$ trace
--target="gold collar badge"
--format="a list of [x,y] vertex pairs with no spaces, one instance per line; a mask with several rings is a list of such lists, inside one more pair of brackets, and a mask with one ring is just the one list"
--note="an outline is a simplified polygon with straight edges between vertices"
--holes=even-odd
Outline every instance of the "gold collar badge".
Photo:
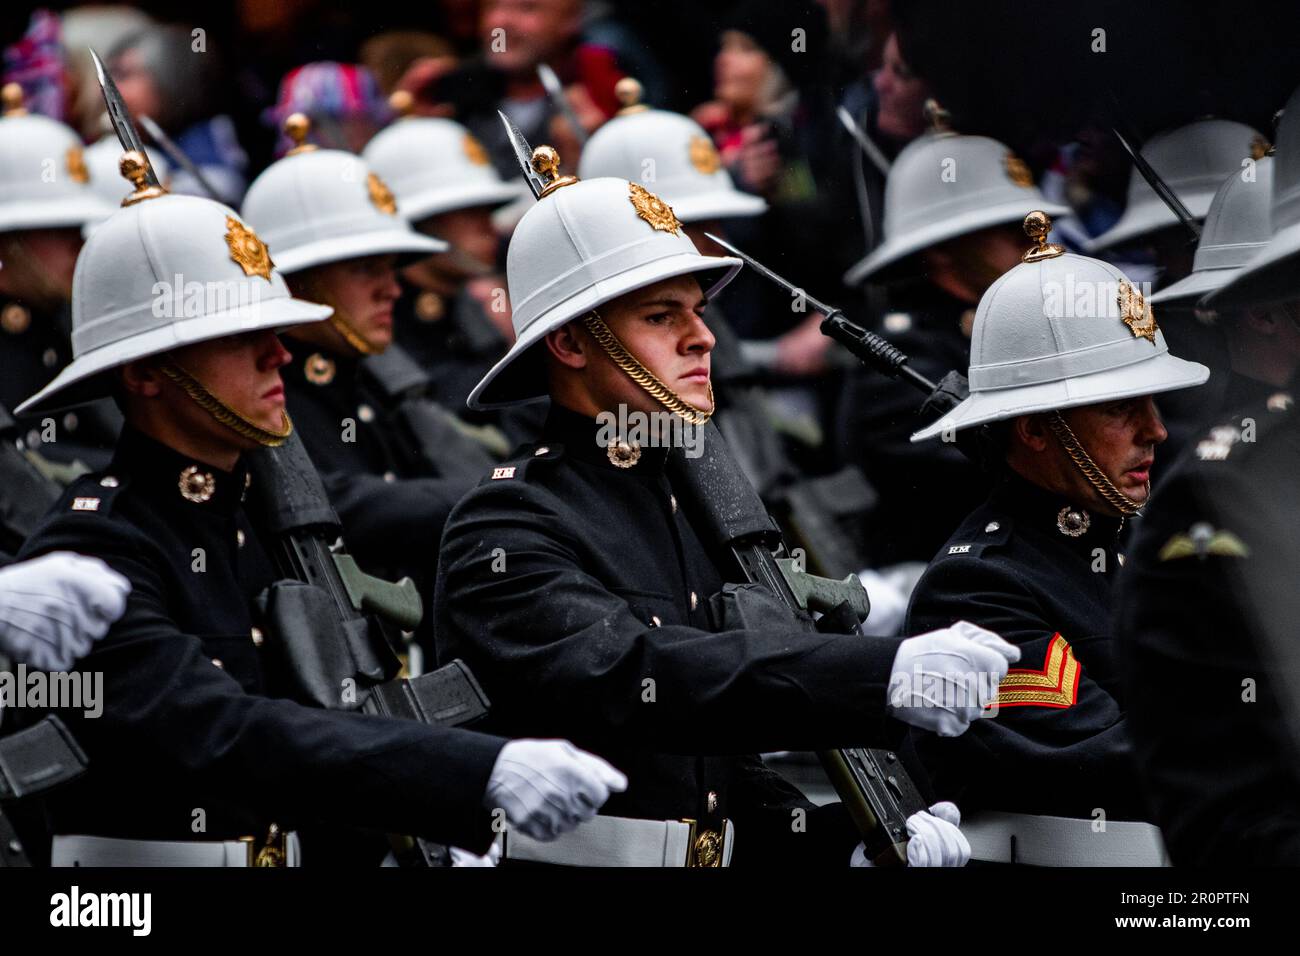
[[630,200],[638,216],[649,224],[653,229],[677,234],[681,226],[670,206],[655,195],[636,183],[629,182]]
[[85,163],[82,147],[75,145],[68,148],[65,159],[68,173],[72,180],[84,184],[89,182],[89,174]]
[[1158,327],[1151,307],[1142,294],[1125,281],[1119,282],[1118,303],[1122,319],[1135,337],[1148,339],[1154,346]]
[[617,440],[607,445],[607,457],[614,466],[624,469],[631,468],[639,462],[641,455],[641,447],[635,442],[629,442],[622,440]]
[[1074,538],[1080,537],[1087,532],[1090,526],[1090,516],[1087,512],[1080,509],[1073,509],[1067,506],[1060,509],[1057,516],[1057,528],[1063,535]]
[[689,158],[692,165],[696,170],[705,175],[711,175],[717,172],[721,167],[721,161],[718,153],[713,143],[707,138],[697,134],[692,136],[689,143]]
[[256,234],[253,230],[231,216],[226,216],[227,231],[225,237],[233,261],[240,266],[246,276],[258,275],[271,282],[271,269],[275,267],[265,243]]
[[320,386],[328,385],[334,379],[336,372],[336,366],[332,359],[319,353],[314,353],[305,360],[304,369],[304,375],[308,382]]
[[202,471],[197,465],[190,465],[180,472],[178,484],[180,494],[187,500],[194,503],[205,503],[211,499],[215,491],[215,478],[210,472]]
[[384,182],[372,171],[367,178],[367,184],[370,201],[382,212],[389,215],[397,215],[397,206],[394,195]]

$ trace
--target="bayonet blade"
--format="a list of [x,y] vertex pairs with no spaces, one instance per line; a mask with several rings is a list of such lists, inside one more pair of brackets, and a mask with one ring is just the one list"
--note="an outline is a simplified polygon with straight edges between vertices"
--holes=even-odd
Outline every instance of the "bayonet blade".
[[855,120],[847,108],[841,105],[837,109],[837,115],[842,125],[858,144],[865,154],[884,176],[889,174],[891,163]]
[[536,67],[538,76],[552,101],[562,114],[573,130],[580,147],[585,147],[587,140],[587,134],[585,129],[578,119],[557,75],[547,63],[541,63]]
[[497,111],[505,127],[507,136],[514,151],[524,177],[535,198],[539,198],[547,182],[532,166],[532,148],[522,133],[506,114],[502,111]]
[[746,264],[768,280],[780,286],[793,295],[798,295],[814,309],[824,315],[838,314],[839,310],[829,306],[812,297],[803,289],[785,279],[760,262],[714,234],[706,232],[707,237],[733,255],[743,260]]
[[192,176],[209,197],[215,201],[225,203],[197,167],[179,147],[148,114],[141,114],[140,122],[152,139],[167,155],[170,159]]
[[129,112],[115,84],[98,55],[92,47],[89,51],[93,61],[109,117],[120,143],[125,151],[138,151],[144,159],[146,174],[144,184],[161,188],[161,184],[149,161],[142,141],[131,120]]

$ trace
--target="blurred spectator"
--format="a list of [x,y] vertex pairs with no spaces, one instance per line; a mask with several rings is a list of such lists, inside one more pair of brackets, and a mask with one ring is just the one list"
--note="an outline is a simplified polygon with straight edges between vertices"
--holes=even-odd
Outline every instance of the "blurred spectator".
[[[234,124],[224,110],[230,83],[221,54],[211,46],[205,33],[175,25],[150,25],[120,41],[108,57],[108,66],[132,116],[149,115],[167,132],[224,202],[237,207],[247,184],[248,158],[237,139]],[[171,189],[179,194],[206,195],[201,185],[184,168],[176,168]]]
[[[264,120],[278,130],[290,115],[299,111],[311,119],[312,138],[318,146],[358,153],[393,114],[372,73],[365,66],[332,62],[306,63],[290,71],[281,80],[276,105],[264,113]],[[277,157],[283,156],[294,143],[281,132],[275,151]]]
[[[484,144],[499,174],[510,179],[518,175],[518,165],[496,113],[504,110],[533,145],[557,139],[551,122],[558,112],[537,77],[537,65],[545,63],[555,71],[580,122],[590,129],[612,116],[618,107],[613,87],[623,75],[613,50],[589,41],[584,34],[585,4],[580,0],[483,0],[480,19],[482,58],[442,81],[457,104],[457,116]],[[578,158],[572,138],[556,144],[566,167],[576,167]]]

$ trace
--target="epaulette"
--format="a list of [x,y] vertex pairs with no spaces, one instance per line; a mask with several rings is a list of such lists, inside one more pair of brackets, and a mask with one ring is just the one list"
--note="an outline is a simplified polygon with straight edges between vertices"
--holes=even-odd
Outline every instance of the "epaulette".
[[963,527],[937,554],[935,560],[941,560],[950,556],[961,556],[980,557],[988,549],[1006,545],[1010,539],[1013,523],[1010,517],[998,515],[989,519],[981,526]]
[[540,463],[557,461],[563,456],[564,450],[563,445],[558,443],[539,443],[530,450],[494,466],[482,483],[525,479],[528,468]]
[[73,482],[65,491],[57,510],[64,511],[104,514],[111,513],[117,496],[129,485],[129,478],[116,476],[110,473],[97,473],[82,476]]
[[1291,417],[1295,404],[1293,396],[1285,390],[1279,390],[1262,402],[1237,410],[1230,419],[1213,426],[1197,440],[1194,449],[1195,458],[1203,462],[1214,462],[1226,460],[1231,457],[1238,460],[1247,454],[1260,437]]

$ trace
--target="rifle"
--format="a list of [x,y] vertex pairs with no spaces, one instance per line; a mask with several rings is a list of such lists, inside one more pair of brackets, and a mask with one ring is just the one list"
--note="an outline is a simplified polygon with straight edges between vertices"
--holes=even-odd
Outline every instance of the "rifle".
[[[88,765],[85,755],[60,719],[51,714],[26,729],[0,738],[0,867],[27,867],[31,864],[12,823],[4,814],[2,804],[42,793],[82,775]],[[0,671],[9,666],[0,658]]]
[[[674,454],[668,458],[676,486],[686,490],[701,519],[706,538],[733,556],[745,582],[760,585],[779,601],[806,630],[837,629],[852,631],[869,612],[869,599],[859,580],[852,573],[840,582],[807,574],[790,558],[778,557],[784,550],[779,531],[759,497],[742,472],[715,425],[706,424],[702,444],[706,453],[696,459]],[[844,749],[817,754],[863,839],[868,856],[881,866],[906,864],[906,819],[926,806],[897,756],[892,751],[876,749]],[[811,617],[815,612],[823,615],[820,625]]]

